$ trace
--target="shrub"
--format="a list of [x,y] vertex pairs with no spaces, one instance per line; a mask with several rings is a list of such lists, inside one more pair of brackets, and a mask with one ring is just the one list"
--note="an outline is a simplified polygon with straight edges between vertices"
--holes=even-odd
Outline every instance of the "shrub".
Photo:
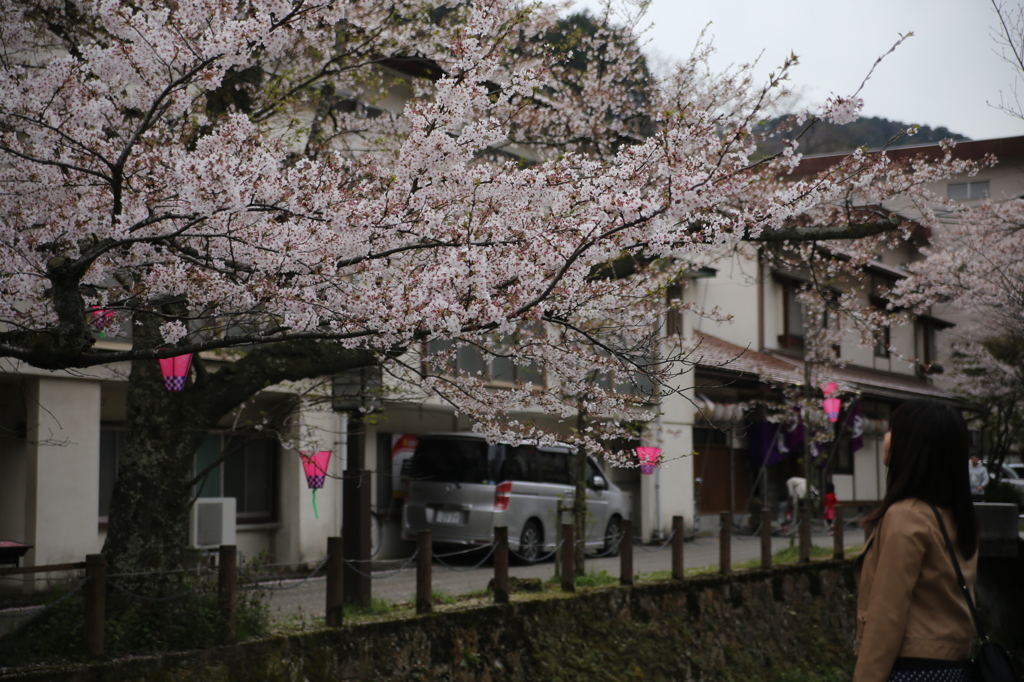
[[[221,609],[215,582],[198,580],[193,576],[179,577],[173,583],[149,589],[137,580],[124,588],[132,593],[114,589],[112,582],[108,588],[104,628],[105,654],[110,657],[205,648],[229,642],[227,622]],[[81,591],[67,596],[67,589],[51,593],[47,599],[51,606],[20,628],[0,639],[0,659],[10,665],[22,665],[39,661],[80,661],[85,659],[83,632],[84,603]],[[242,640],[265,634],[269,627],[269,610],[260,590],[239,590],[237,600],[236,623],[237,640]]]

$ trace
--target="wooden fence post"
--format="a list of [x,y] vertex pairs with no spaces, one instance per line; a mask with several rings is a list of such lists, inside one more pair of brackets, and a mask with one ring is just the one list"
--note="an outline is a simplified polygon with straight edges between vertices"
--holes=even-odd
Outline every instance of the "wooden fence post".
[[237,548],[233,545],[220,545],[219,551],[218,596],[227,627],[227,638],[229,643],[235,643],[237,636]]
[[508,577],[509,559],[508,528],[504,526],[495,527],[494,539],[496,545],[494,555],[494,603],[509,604],[509,582]]
[[562,573],[561,578],[561,587],[564,592],[574,592],[575,584],[575,529],[573,524],[562,524],[562,531],[561,535],[563,540],[561,557],[562,561],[561,566]]
[[634,538],[632,521],[627,519],[621,522],[621,527],[622,537],[620,541],[620,584],[625,585],[632,586],[634,582],[633,557]]
[[331,627],[341,627],[343,620],[343,574],[344,558],[342,537],[327,537],[327,547],[328,559],[326,567],[326,626]]
[[[354,464],[361,461],[361,451],[358,460],[353,451],[353,443],[361,440],[361,435],[355,438],[350,432],[349,441],[349,462],[355,468],[346,469],[343,475],[343,512],[342,535],[344,546],[344,555],[348,560],[343,569],[343,596],[346,602],[366,608],[370,607],[372,583],[371,579],[370,546],[371,476],[369,471]],[[354,422],[350,421],[350,429],[355,428]]]
[[845,558],[844,535],[843,507],[836,507],[834,510],[834,518],[832,528],[834,541],[833,558],[837,560],[841,560]]
[[764,569],[770,569],[772,565],[771,526],[771,521],[767,505],[762,505],[760,534],[761,566]]
[[558,500],[556,504],[555,542],[554,570],[556,578],[560,578],[562,569],[562,550],[563,546],[562,541],[563,515],[564,510],[562,501]]
[[719,532],[720,546],[720,574],[727,575],[731,573],[731,536],[732,516],[730,512],[720,512],[720,523],[721,527]]
[[683,545],[684,539],[683,520],[683,516],[672,516],[672,541],[671,550],[672,578],[675,580],[684,580],[684,549]]
[[91,554],[86,556],[86,577],[88,581],[84,588],[84,629],[83,634],[87,651],[90,656],[102,656],[104,652],[104,631],[107,559],[101,554]]
[[424,614],[432,612],[432,534],[430,530],[422,530],[417,533],[417,548],[418,552],[417,559],[416,584],[416,614]]
[[810,510],[805,507],[799,510],[799,563],[806,563],[810,562],[811,533],[810,522]]

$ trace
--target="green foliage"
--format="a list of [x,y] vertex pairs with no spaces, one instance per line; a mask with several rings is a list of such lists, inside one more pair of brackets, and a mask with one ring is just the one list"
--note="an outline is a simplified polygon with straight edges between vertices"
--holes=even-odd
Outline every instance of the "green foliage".
[[[582,576],[577,575],[575,579],[575,587],[602,587],[619,584],[619,578],[609,575],[604,569],[596,573],[588,573]],[[545,583],[548,589],[561,589],[561,577],[552,575]]]
[[[788,564],[794,564],[799,562],[799,547],[788,547],[773,554],[773,565]],[[649,573],[638,573],[635,577],[635,582],[651,582],[671,579],[671,571],[666,570]],[[684,569],[684,575],[688,577],[715,574],[720,570],[717,565]],[[812,559],[816,559],[831,558],[833,550],[812,544],[810,554]],[[760,568],[761,564],[759,558],[731,564],[733,570],[747,570]],[[860,547],[848,547],[845,551],[847,555],[854,554],[860,552]]]
[[[779,551],[773,554],[773,564],[799,563],[799,546],[792,546]],[[810,548],[810,558],[826,558],[832,556],[832,549],[821,547],[813,544]]]
[[577,576],[575,582],[576,586],[581,587],[603,587],[620,583],[617,577],[609,575],[604,569],[596,573],[588,573],[582,576]]
[[[394,605],[384,599],[372,598],[368,607],[354,604],[345,604],[343,608],[343,618],[349,618],[371,616],[380,616],[387,615],[395,609]],[[434,593],[431,597],[435,599],[445,596],[438,593]]]
[[457,601],[456,597],[448,594],[437,591],[431,591],[431,600],[436,604],[454,605]]
[[83,597],[80,590],[69,596],[70,587],[62,585],[52,589],[47,596],[44,605],[46,609],[15,631],[0,638],[0,660],[6,665],[20,665],[39,660],[57,660],[79,661],[84,659],[84,645],[82,635],[84,615]]
[[[206,581],[198,583],[190,576],[166,587],[169,596],[182,596],[163,600],[145,599],[108,588],[104,634],[106,655],[112,657],[207,648],[230,641],[227,622],[220,605],[216,585]],[[85,660],[83,632],[84,604],[80,591],[61,601],[63,593],[55,592],[48,601],[55,604],[21,628],[0,639],[0,659],[11,665],[21,665],[44,660],[48,662]],[[236,624],[237,640],[242,641],[265,634],[269,628],[269,610],[259,590],[240,590],[237,597]],[[135,594],[155,593],[143,586],[133,585]]]
[[777,671],[778,675],[774,678],[778,682],[847,682],[852,678],[855,659],[851,658],[848,665],[820,666],[805,667],[805,662],[794,662],[792,669],[781,669]]

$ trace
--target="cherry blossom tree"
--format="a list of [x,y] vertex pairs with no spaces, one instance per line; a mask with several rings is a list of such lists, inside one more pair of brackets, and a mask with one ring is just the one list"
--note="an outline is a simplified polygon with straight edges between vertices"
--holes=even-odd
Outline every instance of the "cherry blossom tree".
[[[1021,389],[1024,376],[1024,199],[1014,198],[1002,200],[992,199],[970,208],[944,199],[936,202],[937,208],[949,211],[949,219],[939,226],[934,243],[927,251],[928,258],[912,267],[913,276],[897,286],[893,303],[920,311],[938,302],[964,314],[970,320],[961,326],[953,352],[953,386],[961,395],[986,409],[982,418],[988,450],[986,454],[990,468],[997,472],[1007,456],[1024,448],[1024,394]],[[1017,72],[1011,89],[996,106],[1012,116],[1024,119],[1018,87],[1024,74],[1024,9],[993,0],[992,5],[997,19],[992,37],[1004,60]]]
[[[666,343],[660,330],[666,286],[717,250],[748,240],[801,241],[900,233],[899,219],[849,208],[856,193],[909,194],[946,169],[941,164],[900,166],[879,155],[854,154],[834,168],[796,180],[786,175],[800,160],[795,142],[773,157],[757,158],[758,125],[784,93],[789,61],[766,84],[754,83],[748,67],[711,75],[706,44],[662,78],[649,75],[630,32],[606,20],[566,44],[547,39],[561,26],[556,8],[504,0],[368,0],[320,3],[315,0],[183,0],[175,2],[0,0],[0,355],[10,363],[58,371],[109,365],[128,366],[127,449],[114,488],[105,552],[119,571],[168,568],[186,541],[194,451],[222,417],[268,386],[378,364],[421,395],[449,401],[488,434],[551,438],[513,420],[516,411],[539,410],[569,420],[581,410],[599,416],[573,437],[589,451],[668,389],[691,349],[679,339]],[[443,369],[462,347],[536,368],[549,390],[528,381],[497,392],[479,375]],[[195,353],[195,377],[180,394],[165,392],[156,359]],[[849,121],[861,104],[855,97],[834,97],[814,116]],[[604,390],[585,379],[597,369],[615,377]],[[97,314],[116,343],[96,344]],[[425,364],[424,348],[439,349]],[[614,390],[632,383],[644,391]]]
[[926,259],[911,268],[913,275],[896,288],[896,304],[920,310],[936,303],[948,305],[965,314],[969,321],[961,326],[958,340],[953,348],[953,379],[955,389],[973,402],[987,408],[983,420],[989,447],[987,457],[990,467],[997,470],[1008,454],[1019,451],[1024,439],[1024,395],[1021,390],[1024,373],[1024,202],[1021,198],[983,203],[975,207],[949,206],[957,220],[938,236]]

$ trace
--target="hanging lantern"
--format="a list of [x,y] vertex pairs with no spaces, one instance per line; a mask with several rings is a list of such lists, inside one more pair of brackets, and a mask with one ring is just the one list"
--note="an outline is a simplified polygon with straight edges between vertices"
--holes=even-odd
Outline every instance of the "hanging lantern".
[[822,385],[822,391],[825,397],[827,398],[839,388],[836,382],[830,382]]
[[328,450],[326,451],[319,451],[311,455],[307,452],[300,452],[304,471],[306,478],[308,487],[312,490],[312,501],[315,517],[319,519],[316,503],[316,491],[324,487],[327,470],[332,452]]
[[175,392],[183,391],[185,382],[188,375],[192,357],[192,353],[168,358],[163,358],[159,360],[166,387],[168,391]]
[[652,475],[657,464],[659,463],[662,450],[656,447],[637,447],[636,451],[640,464],[641,473],[645,475]]
[[91,310],[92,318],[92,326],[103,336],[102,332],[112,323],[115,321],[115,311],[99,308],[95,308]]
[[834,423],[838,420],[839,414],[841,407],[841,399],[829,397],[823,400],[823,408],[830,421]]

